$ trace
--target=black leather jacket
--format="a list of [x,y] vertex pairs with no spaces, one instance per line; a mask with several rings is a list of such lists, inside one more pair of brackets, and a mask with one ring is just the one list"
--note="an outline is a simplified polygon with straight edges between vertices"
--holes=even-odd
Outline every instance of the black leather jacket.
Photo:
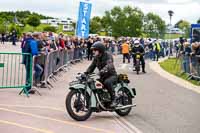
[[137,53],[138,52],[142,54],[142,56],[145,52],[144,49],[140,44],[139,47],[137,47],[133,46],[131,52],[133,53]]
[[89,67],[86,72],[89,73],[91,73],[95,70],[96,66],[99,70],[100,74],[100,78],[104,80],[105,79],[111,76],[113,76],[117,75],[113,62],[114,61],[112,55],[107,52],[106,52],[102,54],[103,55],[99,57],[95,57],[92,62],[90,66]]

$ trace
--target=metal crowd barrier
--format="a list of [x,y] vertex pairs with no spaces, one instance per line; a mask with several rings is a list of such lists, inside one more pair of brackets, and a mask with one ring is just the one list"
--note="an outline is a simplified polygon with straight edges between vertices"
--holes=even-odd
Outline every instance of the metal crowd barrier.
[[189,79],[190,77],[190,79],[193,78],[199,80],[199,84],[200,82],[200,55],[196,55],[195,57],[191,58],[190,71]]
[[189,80],[191,79],[195,79],[195,80],[199,81],[198,83],[200,84],[200,59],[200,55],[196,55],[189,57],[191,56],[188,56],[182,55],[181,62],[182,67],[181,68],[183,72],[188,74],[188,78]]
[[75,61],[76,62],[78,60],[82,60],[82,56],[84,56],[85,55],[81,55],[82,50],[79,48],[71,49],[65,50],[67,49],[61,49],[54,51],[50,52],[47,54],[43,53],[37,56],[34,56],[33,61],[33,87],[37,87],[35,83],[36,83],[35,74],[34,66],[37,64],[38,64],[43,68],[43,72],[41,76],[41,80],[40,82],[48,87],[48,85],[51,87],[53,87],[49,80],[50,78],[55,80],[56,82],[55,74],[56,76],[59,72],[60,71],[64,69],[64,67],[68,66],[71,62]]
[[26,94],[28,97],[28,91],[31,87],[32,83],[32,62],[32,58],[31,54],[25,53],[4,53],[0,52],[0,89],[18,88],[22,88],[22,92]]

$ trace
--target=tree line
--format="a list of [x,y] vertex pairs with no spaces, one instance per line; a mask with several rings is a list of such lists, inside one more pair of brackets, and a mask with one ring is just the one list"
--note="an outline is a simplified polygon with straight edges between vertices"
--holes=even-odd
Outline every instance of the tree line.
[[[91,19],[90,24],[90,33],[97,34],[102,33],[102,32],[106,35],[117,37],[123,36],[146,37],[163,38],[166,31],[166,24],[164,20],[158,15],[154,13],[150,12],[151,13],[144,14],[142,10],[136,7],[134,7],[126,6],[122,8],[118,6],[115,7],[109,11],[105,11],[104,15],[102,17],[96,16]],[[18,11],[14,12],[10,11],[8,12],[0,12],[0,33],[7,31],[11,31],[15,29],[16,30],[20,32],[21,28],[15,24],[16,18],[17,18],[18,23],[19,23],[25,26],[27,24],[33,27],[36,27],[40,25],[40,20],[43,19],[49,19],[54,17],[45,16],[34,12],[26,11]],[[190,25],[191,25],[188,21],[184,20],[179,20],[174,26],[181,29],[185,32],[185,36],[188,37],[189,35],[190,29]],[[54,31],[55,33],[56,29],[53,27],[48,26],[43,29],[45,30]],[[200,24],[200,19],[196,22]]]

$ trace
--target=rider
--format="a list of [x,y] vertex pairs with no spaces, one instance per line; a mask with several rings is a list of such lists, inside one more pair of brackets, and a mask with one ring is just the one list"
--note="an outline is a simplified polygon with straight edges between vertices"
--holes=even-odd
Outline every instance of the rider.
[[134,42],[134,46],[133,46],[131,51],[133,54],[133,62],[135,67],[136,62],[136,58],[135,54],[138,52],[139,52],[141,56],[140,55],[140,60],[142,64],[142,72],[145,73],[146,73],[145,68],[145,64],[144,57],[143,56],[145,52],[144,49],[140,44],[139,40],[135,40]]
[[91,64],[88,69],[87,68],[86,74],[92,74],[96,67],[99,69],[100,79],[105,87],[108,91],[110,94],[112,102],[111,107],[115,107],[116,105],[116,101],[115,92],[113,88],[113,84],[117,81],[117,74],[113,63],[113,59],[112,55],[107,52],[106,53],[106,48],[100,41],[95,43],[94,43],[91,48],[93,51],[95,57],[94,58]]

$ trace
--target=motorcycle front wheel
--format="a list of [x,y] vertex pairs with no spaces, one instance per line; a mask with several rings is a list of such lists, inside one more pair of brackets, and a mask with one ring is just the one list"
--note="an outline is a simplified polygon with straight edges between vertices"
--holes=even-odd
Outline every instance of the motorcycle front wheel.
[[141,62],[137,61],[136,66],[136,70],[137,76],[139,74],[140,70],[140,63]]
[[66,103],[65,101],[67,111],[68,113],[74,120],[79,121],[84,121],[86,120],[91,116],[92,112],[91,108],[90,107],[90,99],[88,93],[84,94],[77,90],[71,90],[68,94],[66,98]]

